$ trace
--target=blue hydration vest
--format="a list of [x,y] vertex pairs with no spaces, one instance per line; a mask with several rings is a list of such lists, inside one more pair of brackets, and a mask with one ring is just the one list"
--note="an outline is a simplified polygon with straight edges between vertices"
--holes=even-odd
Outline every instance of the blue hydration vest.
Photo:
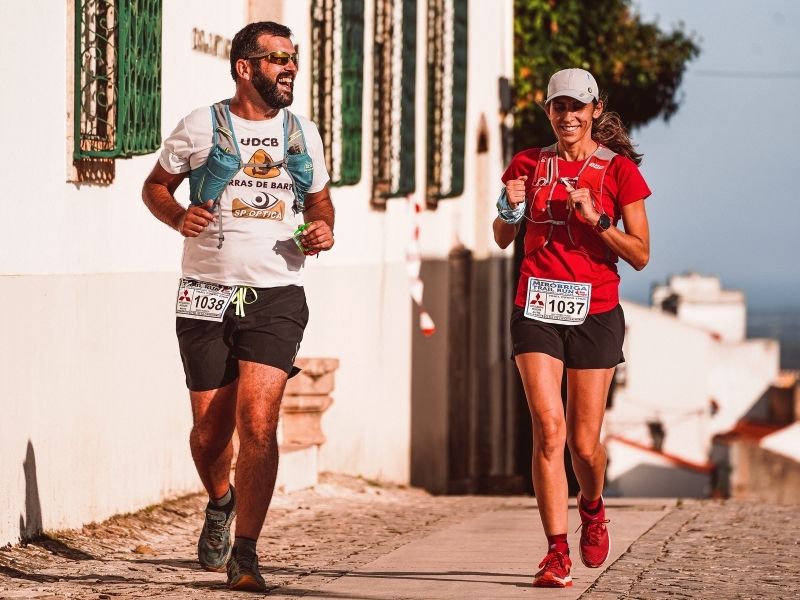
[[230,99],[215,103],[211,108],[213,143],[206,162],[190,172],[190,202],[195,205],[201,205],[210,200],[214,201],[215,210],[225,188],[238,171],[245,167],[264,168],[284,168],[291,178],[295,197],[293,208],[295,213],[303,212],[305,205],[305,198],[313,180],[313,161],[307,151],[305,139],[299,119],[288,110],[284,110],[284,144],[285,154],[283,159],[270,163],[243,163],[233,127],[230,111]]

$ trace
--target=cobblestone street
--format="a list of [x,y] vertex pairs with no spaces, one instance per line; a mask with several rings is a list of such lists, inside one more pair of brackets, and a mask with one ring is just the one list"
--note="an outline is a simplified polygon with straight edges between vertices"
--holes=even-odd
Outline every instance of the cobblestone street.
[[[655,502],[619,499],[611,503],[612,532],[622,533],[637,512],[647,511],[654,523],[612,564],[590,584],[576,574],[576,590],[536,590],[528,586],[534,563],[524,575],[499,566],[475,575],[516,578],[513,586],[497,587],[497,597],[564,598],[725,598],[796,598],[800,593],[800,527],[793,507],[733,502]],[[274,597],[397,598],[452,597],[444,595],[411,595],[393,590],[395,584],[408,581],[408,573],[387,576],[385,572],[370,594],[344,595],[326,591],[329,585],[382,558],[390,562],[395,550],[461,528],[492,511],[519,521],[514,527],[525,529],[538,526],[534,499],[522,497],[433,497],[419,490],[375,485],[353,478],[326,474],[316,489],[276,495],[259,544],[260,562]],[[196,494],[75,531],[52,533],[44,540],[21,547],[0,548],[0,598],[231,598],[223,575],[199,570],[194,553],[206,498]],[[457,567],[437,569],[450,577],[416,577],[431,586],[446,586],[460,574]],[[459,598],[486,598],[483,592],[470,595],[470,581],[460,580]],[[537,561],[544,544],[537,533],[530,542],[530,556]],[[500,557],[508,548],[479,547],[481,555]]]
[[692,599],[701,598],[733,600],[800,598],[800,528],[797,517],[797,506],[779,506],[759,503],[739,502],[694,501],[682,504],[637,541],[623,557],[606,570],[586,594],[587,598],[609,600],[613,598],[648,599]]

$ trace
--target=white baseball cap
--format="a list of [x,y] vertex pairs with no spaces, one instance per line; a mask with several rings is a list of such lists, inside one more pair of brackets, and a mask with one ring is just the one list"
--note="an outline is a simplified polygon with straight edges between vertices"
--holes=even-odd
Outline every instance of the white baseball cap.
[[599,101],[599,90],[595,79],[592,74],[585,70],[578,68],[572,68],[559,71],[552,75],[548,83],[546,103],[549,103],[553,98],[561,96],[568,96],[587,104],[592,100]]

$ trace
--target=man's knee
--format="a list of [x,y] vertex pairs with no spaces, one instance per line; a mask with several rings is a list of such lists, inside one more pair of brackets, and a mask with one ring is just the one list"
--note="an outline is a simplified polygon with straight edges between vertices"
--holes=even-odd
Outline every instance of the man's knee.
[[270,411],[266,413],[259,411],[249,412],[244,410],[240,412],[237,421],[237,430],[239,438],[242,443],[249,443],[264,444],[274,440],[277,435],[278,420],[278,411]]

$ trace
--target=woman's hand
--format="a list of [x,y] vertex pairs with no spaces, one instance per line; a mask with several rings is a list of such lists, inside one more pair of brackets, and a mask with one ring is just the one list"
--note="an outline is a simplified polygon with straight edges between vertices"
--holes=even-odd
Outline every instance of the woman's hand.
[[526,196],[525,183],[528,177],[524,175],[516,179],[510,180],[506,182],[506,191],[509,203],[515,208],[519,204],[526,200]]
[[570,212],[575,211],[580,219],[593,227],[597,225],[601,214],[595,209],[591,195],[589,188],[574,189],[568,182],[563,182],[569,194],[567,202],[567,207]]

